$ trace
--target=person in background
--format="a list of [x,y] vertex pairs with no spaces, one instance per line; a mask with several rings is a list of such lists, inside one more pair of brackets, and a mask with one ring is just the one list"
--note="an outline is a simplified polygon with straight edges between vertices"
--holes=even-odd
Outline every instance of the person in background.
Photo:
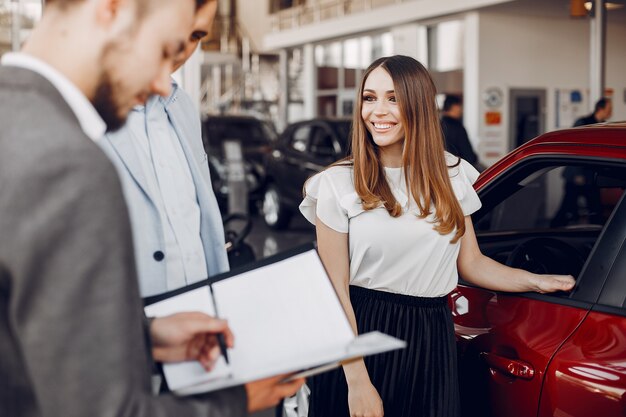
[[170,95],[169,75],[175,57],[181,53],[195,14],[193,0],[153,0],[50,0],[21,52],[3,55],[0,70],[0,203],[0,409],[0,415],[16,417],[60,416],[67,417],[102,416],[244,416],[248,410],[272,405],[296,390],[302,381],[286,387],[273,380],[248,395],[241,387],[199,397],[152,396],[150,380],[151,360],[172,361],[198,359],[209,369],[217,351],[214,334],[224,332],[228,343],[233,341],[225,323],[200,313],[184,313],[148,321],[144,316],[138,288],[128,215],[116,170],[95,142],[107,131],[122,127],[129,110],[152,94]]
[[477,170],[481,171],[485,168],[480,164],[478,157],[474,151],[465,128],[462,123],[463,109],[463,104],[460,96],[454,95],[446,95],[443,106],[441,118],[441,126],[445,143],[445,148],[448,152],[465,160],[474,166]]
[[355,333],[381,331],[406,341],[406,349],[369,357],[345,365],[339,370],[309,379],[312,397],[308,416],[392,416],[451,417],[460,415],[454,328],[446,295],[456,287],[459,273],[466,281],[492,290],[513,292],[570,290],[575,283],[571,276],[539,275],[505,266],[483,255],[478,246],[470,215],[481,207],[481,203],[472,185],[479,174],[468,162],[444,151],[435,100],[436,90],[428,71],[415,59],[405,56],[391,56],[375,60],[364,73],[358,92],[353,122],[351,155],[309,179],[305,185],[305,197],[300,206],[303,215],[316,226],[318,250]]
[[573,126],[574,127],[582,126],[592,124],[601,123],[607,121],[612,115],[612,102],[610,99],[603,97],[597,101],[594,107],[594,112],[586,116],[580,118],[576,120]]
[[[605,220],[603,216],[600,189],[594,185],[594,171],[583,166],[567,166],[561,174],[565,182],[562,201],[550,224],[551,227],[561,227],[578,223],[603,224]],[[605,122],[612,116],[612,101],[607,98],[601,98],[596,102],[593,113],[576,120],[572,127],[576,127]]]

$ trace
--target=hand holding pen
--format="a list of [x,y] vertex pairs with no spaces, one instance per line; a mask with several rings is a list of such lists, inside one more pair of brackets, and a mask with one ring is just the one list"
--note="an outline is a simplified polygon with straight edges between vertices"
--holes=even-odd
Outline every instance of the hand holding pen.
[[224,354],[227,364],[228,360],[226,348],[234,346],[234,337],[228,326],[227,322],[198,312],[187,312],[154,319],[150,326],[150,334],[152,341],[152,352],[155,360],[161,362],[176,362],[190,360],[198,360],[206,370],[211,370],[220,355]]

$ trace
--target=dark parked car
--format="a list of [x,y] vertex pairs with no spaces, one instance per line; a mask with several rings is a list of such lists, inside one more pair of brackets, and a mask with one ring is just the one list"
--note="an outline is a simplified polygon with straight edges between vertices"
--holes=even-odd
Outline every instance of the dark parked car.
[[268,226],[275,229],[281,229],[286,227],[301,201],[304,182],[310,177],[321,170],[326,166],[346,156],[351,123],[350,119],[326,119],[320,118],[301,122],[290,124],[280,136],[266,162],[267,180],[262,205],[263,219]]
[[230,115],[226,116],[208,116],[203,121],[203,143],[208,156],[209,167],[211,174],[212,185],[221,206],[224,207],[229,191],[228,187],[226,161],[224,151],[224,141],[229,140],[235,140],[241,142],[246,182],[250,199],[252,203],[262,197],[265,181],[264,159],[269,154],[271,147],[277,136],[272,125],[269,123],[250,116]]
[[478,240],[483,253],[508,265],[539,273],[570,274],[576,278],[576,285],[572,293],[540,294],[532,293],[515,294],[494,292],[474,287],[462,281],[450,298],[459,350],[463,413],[467,416],[536,417],[559,416],[577,417],[626,415],[626,198],[626,123],[577,128],[544,134],[514,151],[483,173],[475,184],[484,206],[473,217]]

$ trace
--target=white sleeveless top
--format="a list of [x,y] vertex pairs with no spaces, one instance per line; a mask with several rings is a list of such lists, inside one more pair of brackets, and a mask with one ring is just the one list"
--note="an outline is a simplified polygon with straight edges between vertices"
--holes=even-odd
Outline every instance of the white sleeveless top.
[[[306,195],[299,208],[307,220],[314,224],[317,217],[326,225],[339,233],[349,233],[350,285],[376,290],[421,297],[437,297],[446,295],[456,287],[458,281],[457,264],[460,242],[450,244],[455,232],[443,236],[433,229],[434,213],[423,219],[418,218],[419,211],[406,186],[402,168],[384,168],[393,194],[403,208],[402,216],[393,218],[382,205],[372,210],[364,210],[353,184],[353,170],[351,166],[335,166],[320,173],[308,180],[305,187]],[[481,203],[472,185],[480,174],[466,161],[461,159],[460,165],[448,168],[453,189],[466,217],[481,208]],[[458,158],[446,152],[447,166],[457,164]]]

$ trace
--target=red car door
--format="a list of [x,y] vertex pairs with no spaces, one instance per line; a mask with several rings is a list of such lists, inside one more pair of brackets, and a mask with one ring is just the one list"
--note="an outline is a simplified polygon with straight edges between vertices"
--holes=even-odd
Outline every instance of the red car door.
[[566,416],[576,417],[591,416],[613,417],[626,416],[626,200],[623,199],[595,252],[592,262],[596,262],[606,270],[610,271],[598,301],[582,324],[560,349],[550,364],[546,374],[540,406],[539,417]]
[[[461,361],[460,372],[464,415],[475,416],[527,417],[536,415],[544,376],[550,360],[559,347],[574,331],[584,318],[590,306],[570,306],[532,296],[522,297],[517,295],[499,294],[476,288],[460,286],[451,298],[455,301],[453,311]],[[467,312],[463,307],[467,304]]]
[[[467,285],[462,281],[450,298],[458,344],[462,411],[465,416],[525,417],[538,415],[544,379],[551,370],[551,361],[564,343],[571,340],[588,315],[599,295],[608,273],[603,261],[607,250],[601,246],[603,237],[610,228],[600,224],[582,223],[591,217],[587,214],[562,227],[555,227],[551,222],[559,211],[559,201],[550,201],[556,190],[564,189],[564,173],[568,166],[579,166],[594,173],[595,177],[613,169],[598,162],[563,160],[549,156],[544,158],[536,157],[527,162],[522,161],[503,178],[496,178],[495,185],[483,188],[480,196],[484,206],[474,219],[479,244],[484,254],[508,265],[540,273],[570,274],[577,277],[577,286],[571,294],[498,293]],[[572,416],[576,414],[545,414],[550,415]]]
[[544,417],[562,416],[577,417],[591,416],[618,417],[626,415],[626,309],[624,305],[619,312],[611,313],[591,312],[582,325],[560,350],[550,365],[546,375],[539,416]]

